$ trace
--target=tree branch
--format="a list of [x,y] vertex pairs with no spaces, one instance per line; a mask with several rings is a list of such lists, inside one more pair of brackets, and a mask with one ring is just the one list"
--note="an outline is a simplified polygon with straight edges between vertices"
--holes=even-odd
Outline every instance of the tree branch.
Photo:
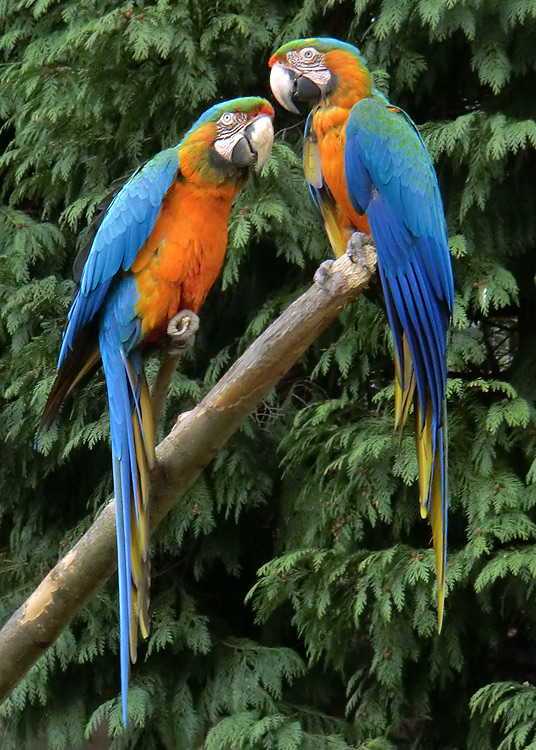
[[[315,285],[291,305],[248,349],[197,407],[179,417],[171,432],[157,447],[157,463],[151,475],[151,530],[155,528],[169,511],[193,484],[201,472],[248,415],[316,338],[368,284],[375,267],[375,255],[373,247],[366,249],[367,264],[353,264],[346,255],[335,262],[324,290]],[[15,686],[35,662],[56,639],[74,616],[116,569],[115,510],[113,499],[80,540],[54,568],[0,631],[0,702],[4,701]]]

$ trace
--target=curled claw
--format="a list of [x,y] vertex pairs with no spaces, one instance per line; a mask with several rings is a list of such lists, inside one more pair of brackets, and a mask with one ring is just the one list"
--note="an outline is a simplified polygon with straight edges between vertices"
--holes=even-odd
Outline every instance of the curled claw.
[[334,262],[331,258],[321,263],[319,267],[316,271],[313,278],[314,282],[324,291],[328,291],[326,285],[328,282],[331,275],[331,269]]
[[347,245],[346,254],[353,263],[363,266],[367,266],[369,263],[365,247],[372,245],[373,241],[370,236],[362,232],[354,232],[350,238]]
[[169,322],[167,328],[167,333],[170,339],[168,344],[167,351],[171,354],[179,354],[192,347],[195,340],[195,335],[199,328],[200,323],[199,318],[193,311],[187,309],[179,311]]

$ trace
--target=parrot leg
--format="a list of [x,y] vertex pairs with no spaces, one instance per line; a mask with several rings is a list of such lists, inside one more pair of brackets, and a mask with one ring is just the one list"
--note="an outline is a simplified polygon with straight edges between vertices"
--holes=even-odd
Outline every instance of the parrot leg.
[[321,263],[321,264],[315,273],[313,279],[320,289],[327,292],[327,283],[331,274],[331,268],[334,262],[333,260],[329,259]]
[[347,243],[346,254],[353,263],[365,266],[369,265],[366,249],[368,247],[373,246],[372,238],[367,234],[360,232],[354,232]]
[[168,353],[173,354],[181,354],[186,350],[192,347],[195,341],[195,335],[199,329],[200,322],[198,317],[193,311],[186,309],[181,311],[170,320],[167,329],[167,333],[170,338],[167,349]]
[[186,309],[181,311],[170,320],[167,328],[168,340],[165,353],[155,380],[151,388],[151,399],[154,427],[155,431],[159,423],[163,403],[175,372],[180,358],[187,350],[193,346],[200,323],[199,318],[193,311]]

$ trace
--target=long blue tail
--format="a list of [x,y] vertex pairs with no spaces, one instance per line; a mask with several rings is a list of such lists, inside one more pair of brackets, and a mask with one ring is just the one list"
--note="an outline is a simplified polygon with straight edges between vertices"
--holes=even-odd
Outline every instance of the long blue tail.
[[150,566],[149,553],[148,502],[148,473],[154,463],[154,434],[149,394],[143,370],[141,353],[138,347],[140,328],[134,309],[137,293],[134,280],[122,281],[112,293],[101,322],[99,333],[99,344],[107,384],[111,433],[113,474],[116,508],[119,596],[121,689],[123,718],[125,725],[127,721],[127,700],[130,662],[136,660],[138,625],[143,637],[147,637],[149,630],[148,615]]
[[441,631],[444,609],[446,556],[447,550],[447,508],[448,494],[447,469],[446,380],[446,332],[449,324],[450,310],[449,289],[442,289],[433,272],[427,273],[431,260],[439,254],[434,237],[415,237],[381,197],[377,197],[370,205],[367,212],[377,249],[379,266],[388,314],[395,342],[395,422],[400,428],[406,420],[412,398],[415,405],[417,454],[419,470],[420,513],[423,518],[430,516],[435,554],[438,591],[438,624]]

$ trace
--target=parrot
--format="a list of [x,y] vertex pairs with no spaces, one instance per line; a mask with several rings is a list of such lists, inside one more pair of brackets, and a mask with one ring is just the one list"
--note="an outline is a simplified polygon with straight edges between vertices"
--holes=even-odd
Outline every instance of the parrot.
[[278,102],[288,111],[299,114],[297,103],[307,102],[311,108],[305,127],[304,170],[313,201],[319,211],[334,255],[339,258],[347,250],[351,256],[353,238],[371,234],[376,246],[378,269],[394,345],[395,395],[395,428],[401,431],[413,403],[416,417],[416,445],[419,479],[420,516],[431,520],[438,593],[438,629],[441,633],[444,611],[448,497],[446,395],[446,338],[454,303],[453,278],[442,199],[433,163],[416,125],[403,110],[392,104],[375,88],[365,60],[356,46],[331,38],[309,38],[290,41],[279,48],[269,60],[271,89]]
[[119,598],[121,698],[123,722],[127,725],[127,700],[130,663],[136,660],[138,628],[144,638],[148,635],[149,578],[148,475],[155,462],[154,428],[149,392],[143,368],[143,355],[150,345],[163,340],[168,324],[182,307],[197,313],[221,269],[227,247],[229,214],[233,200],[245,183],[252,167],[260,169],[269,157],[273,142],[273,106],[265,99],[247,96],[213,105],[194,123],[177,146],[160,151],[131,176],[111,202],[96,233],[83,267],[78,289],[70,309],[59,355],[57,373],[43,413],[42,426],[49,425],[67,395],[102,361],[108,397],[116,520]]

